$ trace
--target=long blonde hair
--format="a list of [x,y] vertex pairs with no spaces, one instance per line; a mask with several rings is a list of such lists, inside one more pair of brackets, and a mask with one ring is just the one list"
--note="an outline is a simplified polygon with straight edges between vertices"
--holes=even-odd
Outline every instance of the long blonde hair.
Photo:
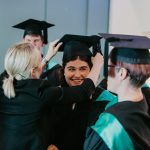
[[38,48],[32,46],[31,44],[27,43],[21,43],[17,44],[8,49],[8,50],[5,56],[5,63],[4,61],[5,68],[6,72],[7,70],[8,77],[6,77],[3,81],[3,87],[4,93],[6,97],[11,98],[15,97],[16,95],[14,87],[14,79],[19,80],[31,78],[31,70],[33,67],[37,67],[39,64],[39,57]]

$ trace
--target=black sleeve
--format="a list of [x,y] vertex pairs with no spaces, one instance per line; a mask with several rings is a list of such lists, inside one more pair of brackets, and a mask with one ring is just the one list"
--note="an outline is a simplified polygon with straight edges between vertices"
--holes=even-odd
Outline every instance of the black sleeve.
[[6,77],[8,77],[8,75],[6,71],[6,69],[4,72],[0,74],[0,80],[2,80]]
[[93,81],[90,79],[85,79],[85,80],[82,84],[78,86],[66,87],[60,88],[62,87],[50,87],[48,83],[47,85],[47,82],[43,82],[40,87],[39,90],[39,94],[42,100],[45,101],[55,104],[59,102],[60,103],[69,103],[80,102],[86,100],[88,100],[93,93],[95,89],[95,87]]
[[109,150],[109,149],[102,139],[95,131],[90,128],[88,128],[86,138],[84,143],[84,147],[83,150]]
[[108,101],[94,101],[91,106],[90,109],[90,111],[88,117],[88,126],[90,126],[94,125],[97,120],[98,120],[99,116],[103,111],[104,113],[105,108],[108,103]]
[[144,95],[146,100],[149,107],[149,111],[148,109],[150,115],[150,88],[148,87],[142,87],[142,92]]

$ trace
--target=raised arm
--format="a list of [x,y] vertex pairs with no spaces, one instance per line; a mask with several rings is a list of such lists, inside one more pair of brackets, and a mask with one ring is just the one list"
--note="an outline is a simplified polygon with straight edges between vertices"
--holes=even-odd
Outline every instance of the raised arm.
[[66,103],[80,102],[81,101],[88,100],[94,92],[96,83],[100,74],[100,71],[103,64],[103,57],[99,53],[94,57],[93,62],[93,66],[90,73],[89,74],[85,79],[85,80],[81,85],[70,87],[62,87],[64,88],[56,87],[50,87],[46,81],[44,82],[43,80],[43,85],[41,85],[40,90],[40,95],[45,101],[49,101],[51,103],[55,103],[59,102]]
[[42,61],[42,65],[41,63],[43,70],[44,68],[47,64],[53,57],[54,56],[55,56],[58,50],[62,44],[63,43],[58,43],[57,45],[55,44],[59,41],[57,40],[54,41],[49,43],[48,50],[45,56]]
[[100,71],[103,65],[103,60],[104,62],[103,57],[100,53],[97,53],[93,59],[93,66],[90,72],[86,78],[90,78],[93,82],[96,87],[96,84],[98,80],[100,73]]

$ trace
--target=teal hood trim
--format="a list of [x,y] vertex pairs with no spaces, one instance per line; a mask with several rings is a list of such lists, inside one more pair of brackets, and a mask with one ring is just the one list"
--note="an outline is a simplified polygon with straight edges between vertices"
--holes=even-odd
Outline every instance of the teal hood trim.
[[144,83],[146,84],[143,84],[142,88],[147,87],[149,87],[148,84]]
[[53,61],[50,61],[47,66],[47,69],[51,69],[52,68],[56,65],[57,65],[57,63]]
[[107,90],[104,90],[98,97],[96,100],[97,101],[108,101],[110,102],[106,105],[105,109],[106,109],[114,104],[118,102],[118,97],[115,95],[111,93]]
[[129,136],[124,128],[120,123],[112,114],[108,113],[105,112],[100,115],[98,120],[97,121],[94,126],[91,126],[91,127],[103,140],[110,150],[134,150],[134,147],[132,142]]

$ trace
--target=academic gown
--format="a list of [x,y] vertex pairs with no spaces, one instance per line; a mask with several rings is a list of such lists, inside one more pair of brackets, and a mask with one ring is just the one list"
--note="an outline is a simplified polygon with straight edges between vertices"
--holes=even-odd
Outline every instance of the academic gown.
[[149,112],[150,115],[150,87],[142,87],[142,92],[146,98],[149,108],[148,112]]
[[88,99],[88,98],[95,88],[93,83],[90,79],[86,79],[82,85],[76,87],[70,88],[50,87],[48,81],[30,79],[28,80],[14,81],[16,95],[15,98],[9,99],[3,95],[2,82],[1,80],[0,87],[0,150],[46,150],[47,144],[47,140],[42,128],[40,120],[42,116],[41,116],[43,111],[48,105],[50,110],[56,103],[61,103],[65,104],[75,102],[83,101]]
[[105,106],[106,106],[109,101],[105,101],[99,102],[101,101],[96,101],[97,97],[104,91],[100,88],[96,88],[96,89],[93,94],[91,101],[90,99],[86,101],[72,104],[65,105],[61,104],[54,107],[53,107],[48,120],[52,120],[49,124],[49,129],[50,127],[53,133],[53,137],[48,137],[54,142],[51,144],[55,144],[60,150],[69,150],[67,149],[76,150],[83,150],[83,146],[85,138],[86,132],[86,130],[89,125],[93,125],[98,118],[99,114],[104,111]]
[[86,139],[84,145],[84,150],[109,150],[107,149],[114,150],[149,150],[150,148],[150,117],[148,113],[148,107],[146,99],[138,102],[125,101],[117,103],[111,106],[100,115],[99,118],[95,124],[95,125],[89,127],[87,131]]

